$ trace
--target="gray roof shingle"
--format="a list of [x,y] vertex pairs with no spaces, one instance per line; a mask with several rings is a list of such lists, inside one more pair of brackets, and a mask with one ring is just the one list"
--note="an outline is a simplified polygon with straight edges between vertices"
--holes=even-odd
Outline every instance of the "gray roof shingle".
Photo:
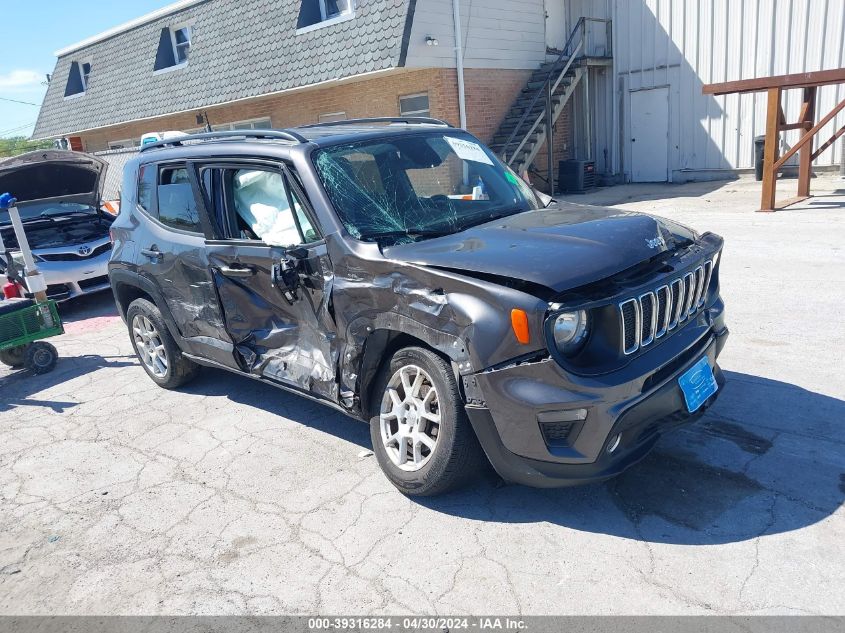
[[[400,66],[403,35],[412,0],[357,0],[354,18],[296,35],[301,0],[207,0],[59,57],[33,133],[34,138],[52,137],[164,114],[201,108],[234,100]],[[192,26],[192,45],[188,66],[168,72],[152,73],[161,29],[187,22]],[[70,100],[63,97],[72,61],[91,59],[92,69],[86,94]]]

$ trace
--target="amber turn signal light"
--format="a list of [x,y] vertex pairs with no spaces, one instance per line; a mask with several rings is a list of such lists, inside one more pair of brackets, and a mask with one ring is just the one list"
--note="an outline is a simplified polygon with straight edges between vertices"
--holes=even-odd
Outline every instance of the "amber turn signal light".
[[521,309],[512,309],[511,314],[512,329],[519,344],[527,345],[530,341],[528,321],[527,313]]

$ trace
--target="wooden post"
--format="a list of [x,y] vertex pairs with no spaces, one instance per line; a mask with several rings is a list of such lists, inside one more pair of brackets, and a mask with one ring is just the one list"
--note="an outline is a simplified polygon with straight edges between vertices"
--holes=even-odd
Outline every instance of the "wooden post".
[[[776,203],[777,173],[790,158],[800,152],[798,188],[797,196],[780,204],[780,208],[805,200],[810,196],[811,167],[813,162],[845,132],[845,125],[836,131],[833,136],[813,150],[816,134],[835,118],[840,111],[845,110],[845,99],[841,100],[834,108],[814,124],[817,106],[817,89],[821,86],[845,84],[845,68],[815,71],[704,85],[701,93],[713,95],[737,94],[767,92],[766,136],[764,149],[762,193],[760,211],[775,211]],[[789,89],[803,89],[803,104],[798,123],[787,123],[782,108],[782,92]],[[779,142],[779,133],[788,130],[801,130],[800,139],[778,158]]]
[[776,173],[774,166],[778,149],[779,135],[779,123],[781,108],[781,89],[778,87],[768,88],[767,116],[766,121],[766,136],[765,140],[761,206],[760,211],[774,211],[776,190]]
[[[805,143],[800,152],[799,175],[797,193],[798,197],[809,197],[810,187],[812,155],[812,141]],[[809,133],[814,124],[817,88],[815,87],[808,87],[803,89],[803,104],[801,110],[801,115],[799,120],[804,126],[801,136],[802,138]]]

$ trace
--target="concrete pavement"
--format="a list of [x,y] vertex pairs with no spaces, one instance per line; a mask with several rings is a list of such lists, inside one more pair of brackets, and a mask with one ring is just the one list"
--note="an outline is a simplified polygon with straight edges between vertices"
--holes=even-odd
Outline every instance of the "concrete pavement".
[[653,212],[726,237],[721,284],[732,334],[721,361],[729,382],[719,401],[702,420],[663,439],[652,457],[616,480],[603,485],[547,491],[502,485],[489,475],[463,491],[432,500],[412,501],[396,492],[377,468],[366,427],[311,401],[212,369],[178,393],[161,390],[148,379],[133,356],[126,331],[107,295],[66,305],[67,334],[54,340],[62,356],[55,371],[39,378],[0,368],[0,614],[406,614],[595,614],[808,613],[845,614],[845,373],[842,369],[845,338],[845,182],[822,177],[812,184],[819,197],[775,214],[754,214],[760,186],[750,181],[614,188],[572,199]]

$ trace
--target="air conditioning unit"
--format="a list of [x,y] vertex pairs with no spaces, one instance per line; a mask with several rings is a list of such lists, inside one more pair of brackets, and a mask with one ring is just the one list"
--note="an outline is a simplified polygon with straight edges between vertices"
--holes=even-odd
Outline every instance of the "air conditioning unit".
[[559,162],[558,187],[561,193],[586,193],[587,190],[596,186],[595,161],[577,160],[572,160],[564,160]]

